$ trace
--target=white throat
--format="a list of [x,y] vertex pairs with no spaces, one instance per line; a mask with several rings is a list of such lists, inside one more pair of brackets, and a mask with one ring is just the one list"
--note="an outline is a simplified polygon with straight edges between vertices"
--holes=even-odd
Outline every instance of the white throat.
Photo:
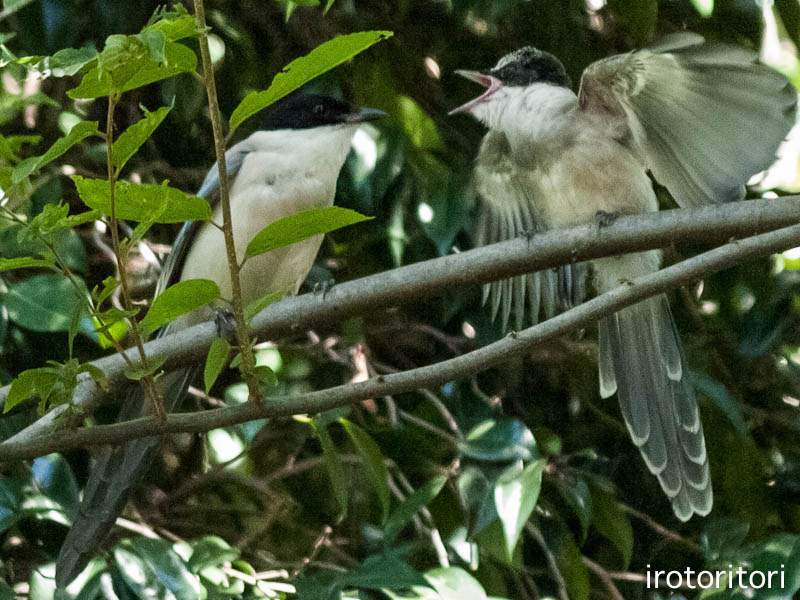
[[569,138],[564,129],[573,125],[574,115],[578,105],[575,93],[565,87],[544,83],[536,83],[525,87],[517,86],[503,86],[486,101],[474,106],[472,114],[490,128],[501,131],[506,134],[511,146],[548,144],[555,138]]

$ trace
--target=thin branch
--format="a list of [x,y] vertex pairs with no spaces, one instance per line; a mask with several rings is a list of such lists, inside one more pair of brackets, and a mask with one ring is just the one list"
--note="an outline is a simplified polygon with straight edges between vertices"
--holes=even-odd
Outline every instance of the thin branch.
[[610,573],[599,564],[584,556],[583,557],[583,562],[603,583],[605,585],[612,600],[625,600],[624,598],[616,586]]
[[529,522],[525,525],[525,529],[532,538],[537,542],[545,556],[546,560],[548,564],[548,568],[558,587],[559,595],[560,600],[569,600],[566,583],[556,561],[554,554],[550,549],[544,537],[539,528]]
[[667,528],[655,521],[652,517],[633,508],[625,504],[621,504],[622,509],[629,514],[640,520],[644,523],[651,529],[665,538],[680,544],[689,549],[693,552],[699,554],[703,552],[700,546],[691,540],[685,538],[676,532]]
[[222,232],[224,239],[231,284],[231,304],[236,326],[236,335],[241,358],[241,371],[248,387],[248,398],[250,406],[257,411],[261,406],[258,388],[258,381],[255,374],[255,361],[245,320],[240,278],[241,265],[237,258],[235,247],[225,154],[225,139],[222,132],[221,115],[218,102],[206,28],[206,23],[203,0],[194,0],[195,16],[197,21],[204,82],[207,94],[215,146],[219,183],[219,200],[223,216]]
[[[660,247],[675,239],[709,242],[727,237],[749,224],[749,230],[769,228],[800,220],[800,205],[796,198],[757,202],[751,201],[700,209],[686,209],[622,218],[607,228],[584,226],[510,241],[411,265],[335,286],[323,300],[311,293],[272,304],[253,320],[253,332],[272,339],[312,326],[332,324],[348,316],[398,304],[410,298],[434,295],[451,286],[471,282],[483,282],[550,267],[572,259],[583,260],[604,255]],[[375,377],[367,381],[291,397],[271,399],[264,408],[269,416],[313,413],[357,401],[436,386],[477,373],[503,361],[515,353],[529,351],[532,346],[578,328],[647,297],[749,259],[800,245],[800,226],[794,226],[729,244],[662,270],[596,298],[539,325],[462,356],[411,371]],[[58,432],[55,421],[69,406],[58,407],[0,446],[0,461],[35,457],[55,450],[121,441],[161,433],[153,420],[147,418],[84,430]],[[147,343],[148,354],[166,356],[165,368],[173,368],[204,356],[217,331],[213,323],[205,323]],[[168,415],[165,431],[204,431],[261,417],[245,405],[192,414]],[[100,388],[86,376],[77,387],[72,405],[90,413],[103,397]],[[113,386],[124,383],[121,357],[111,355],[92,363],[105,372]],[[0,389],[0,401],[8,394],[9,386]]]

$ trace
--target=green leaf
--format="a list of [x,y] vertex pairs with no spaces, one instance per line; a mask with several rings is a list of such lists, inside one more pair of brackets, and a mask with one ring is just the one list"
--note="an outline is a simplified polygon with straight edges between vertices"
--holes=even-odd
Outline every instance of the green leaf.
[[21,518],[21,506],[23,494],[22,483],[9,477],[0,478],[0,533],[4,533]]
[[399,557],[396,552],[389,551],[381,554],[371,555],[358,567],[337,577],[336,581],[344,587],[366,588],[376,590],[385,589],[403,589],[418,585],[425,585],[425,579],[404,560]]
[[197,65],[197,58],[194,52],[182,44],[167,41],[164,50],[165,61],[162,65],[148,54],[142,43],[142,53],[126,55],[125,50],[121,51],[118,59],[124,68],[124,73],[117,73],[119,84],[114,86],[109,69],[113,71],[120,68],[108,62],[113,57],[109,55],[106,62],[91,69],[85,74],[77,87],[66,93],[72,99],[89,98],[97,98],[110,95],[112,92],[121,93],[185,72],[194,72]]
[[709,17],[713,13],[714,7],[714,0],[691,0],[693,4],[698,12],[702,17]]
[[95,49],[88,47],[78,49],[66,48],[58,51],[51,56],[29,56],[20,58],[17,62],[41,73],[43,77],[62,77],[75,75],[86,65],[90,62],[97,59],[99,55]]
[[275,76],[269,88],[265,91],[249,93],[236,108],[231,115],[230,124],[231,131],[235,130],[243,121],[313,79],[348,60],[376,43],[394,35],[389,31],[365,31],[337,37],[318,46],[307,55],[294,60]]
[[25,268],[39,268],[37,267],[52,268],[54,265],[54,260],[49,257],[42,259],[38,259],[31,257],[21,257],[12,259],[0,258],[0,271],[6,271]]
[[324,414],[315,416],[311,424],[314,432],[319,440],[322,448],[324,462],[339,509],[339,513],[337,517],[337,522],[343,521],[347,514],[349,503],[349,487],[345,478],[343,467],[335,445],[327,429]]
[[55,378],[48,370],[32,369],[21,372],[13,381],[9,392],[5,400],[3,413],[6,413],[19,404],[42,393],[47,394],[51,388]]
[[399,534],[411,520],[418,511],[429,504],[439,493],[447,481],[447,476],[436,476],[429,481],[410,495],[398,506],[394,509],[386,522],[384,529],[384,544],[391,545]]
[[277,386],[278,382],[277,376],[271,368],[265,365],[259,365],[255,367],[255,374],[260,384],[264,386],[271,387]]
[[245,320],[249,323],[254,317],[268,306],[275,302],[280,300],[284,296],[284,292],[278,291],[266,295],[248,304],[245,310]]
[[405,96],[399,96],[397,101],[399,106],[400,117],[402,121],[404,129],[408,137],[414,145],[422,150],[426,150],[433,151],[442,149],[442,142],[434,121],[422,109],[413,99]]
[[385,523],[388,516],[390,505],[390,492],[388,484],[388,472],[384,462],[384,457],[380,449],[372,437],[355,424],[345,419],[340,419],[341,423],[350,437],[358,453],[362,458],[367,475],[378,497],[382,511],[381,523]]
[[70,129],[69,133],[55,142],[43,155],[26,159],[17,165],[12,174],[12,183],[19,183],[35,171],[52,161],[61,156],[72,147],[86,138],[93,135],[99,135],[96,121],[80,121]]
[[334,206],[313,209],[305,211],[277,220],[260,231],[248,244],[246,253],[248,257],[254,256],[310,238],[316,235],[324,234],[343,227],[371,219],[352,210]]
[[123,371],[124,375],[129,379],[135,381],[139,381],[144,378],[153,375],[159,370],[166,360],[166,356],[147,356],[147,366],[145,367],[138,363],[134,363],[133,365],[126,365]]
[[542,476],[546,463],[546,459],[540,459],[533,462],[520,471],[517,466],[512,467],[501,476],[495,486],[494,493],[496,510],[502,524],[506,545],[506,556],[509,561],[513,560],[514,551],[523,529],[535,507],[541,490]]
[[2,298],[10,320],[22,327],[39,332],[68,332],[76,305],[81,302],[72,283],[62,275],[53,273],[38,275],[10,286],[7,293]]
[[425,578],[436,591],[440,600],[485,600],[487,596],[485,591],[478,581],[463,569],[456,567],[448,567],[429,570],[424,574]]
[[696,389],[711,399],[729,420],[738,434],[743,439],[749,439],[750,435],[748,427],[746,423],[739,403],[730,394],[725,385],[716,380],[704,373],[692,371],[692,378]]
[[531,432],[521,421],[514,419],[489,419],[477,425],[469,432],[460,446],[463,453],[472,458],[483,461],[504,462],[515,460],[529,461],[534,457],[536,450],[535,440]]
[[114,165],[120,170],[125,164],[138,150],[144,142],[148,139],[170,111],[175,101],[169,106],[162,107],[153,112],[149,112],[145,109],[145,116],[122,133],[113,144],[112,149],[112,160]]
[[592,524],[600,534],[610,541],[619,552],[622,559],[621,570],[627,569],[631,561],[633,549],[633,530],[628,516],[623,510],[613,494],[594,484],[591,488],[592,500]]
[[232,347],[225,338],[215,338],[209,349],[204,369],[204,382],[206,393],[209,394],[211,389],[225,366]]
[[167,288],[155,298],[146,315],[140,324],[148,336],[160,327],[172,321],[179,316],[212,302],[220,297],[220,291],[218,286],[215,282],[205,279],[192,279],[181,281]]
[[[117,218],[142,222],[175,223],[191,220],[207,220],[211,218],[211,208],[205,199],[187,194],[165,184],[138,184],[122,181],[118,181],[115,187],[115,205]],[[109,181],[101,179],[87,179],[77,175],[72,177],[81,198],[89,207],[99,210],[106,215],[110,215],[111,211]]]
[[162,32],[168,41],[175,41],[189,37],[197,37],[197,23],[194,17],[180,4],[175,3],[171,12],[165,5],[157,8],[149,24],[143,29],[142,33],[148,30],[154,29]]
[[197,576],[190,572],[185,562],[163,540],[140,537],[132,539],[126,539],[114,548],[114,557],[120,574],[135,596],[141,598],[173,598],[177,600],[203,600],[206,596],[206,591],[201,585]]
[[224,563],[231,562],[238,559],[241,553],[239,549],[231,546],[224,540],[216,536],[206,536],[192,544],[192,553],[189,559],[188,564],[189,569],[194,573],[198,573],[207,567],[223,565]]

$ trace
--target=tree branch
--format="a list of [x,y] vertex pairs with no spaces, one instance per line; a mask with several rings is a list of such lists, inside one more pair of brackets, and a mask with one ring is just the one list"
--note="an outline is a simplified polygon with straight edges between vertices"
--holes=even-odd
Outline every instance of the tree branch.
[[[797,197],[766,201],[750,201],[698,209],[684,209],[622,218],[604,229],[589,225],[522,238],[400,268],[335,286],[321,299],[312,293],[273,304],[252,321],[253,332],[272,339],[312,326],[331,323],[354,314],[401,303],[411,298],[434,295],[451,286],[471,282],[481,283],[578,260],[663,246],[675,241],[708,243],[755,231],[761,231],[800,221],[800,204]],[[438,385],[474,374],[544,341],[576,329],[645,298],[746,260],[800,245],[800,224],[729,244],[634,281],[545,322],[470,353],[432,365],[400,373],[377,376],[363,382],[290,397],[268,399],[264,408],[268,416],[314,413],[361,400]],[[115,443],[164,432],[199,432],[261,418],[247,404],[191,414],[170,414],[163,429],[151,418],[70,431],[55,431],[54,420],[69,407],[58,407],[0,446],[0,461],[30,458],[58,450],[98,444]],[[216,335],[214,323],[206,323],[147,343],[148,354],[168,356],[166,368],[201,358]],[[78,386],[73,404],[89,412],[100,401],[101,391],[88,377]],[[94,362],[117,385],[124,382],[122,357],[114,355]],[[0,389],[0,401],[7,395],[8,387]]]

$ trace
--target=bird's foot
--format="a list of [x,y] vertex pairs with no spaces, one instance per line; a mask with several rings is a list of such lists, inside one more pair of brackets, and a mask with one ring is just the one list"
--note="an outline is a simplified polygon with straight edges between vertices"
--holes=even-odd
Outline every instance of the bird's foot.
[[620,217],[620,213],[617,211],[610,212],[601,210],[596,212],[595,217],[595,221],[599,228],[607,227],[611,225]]
[[319,298],[324,301],[329,291],[334,287],[335,283],[335,279],[329,279],[324,281],[315,283],[313,287],[313,294]]

